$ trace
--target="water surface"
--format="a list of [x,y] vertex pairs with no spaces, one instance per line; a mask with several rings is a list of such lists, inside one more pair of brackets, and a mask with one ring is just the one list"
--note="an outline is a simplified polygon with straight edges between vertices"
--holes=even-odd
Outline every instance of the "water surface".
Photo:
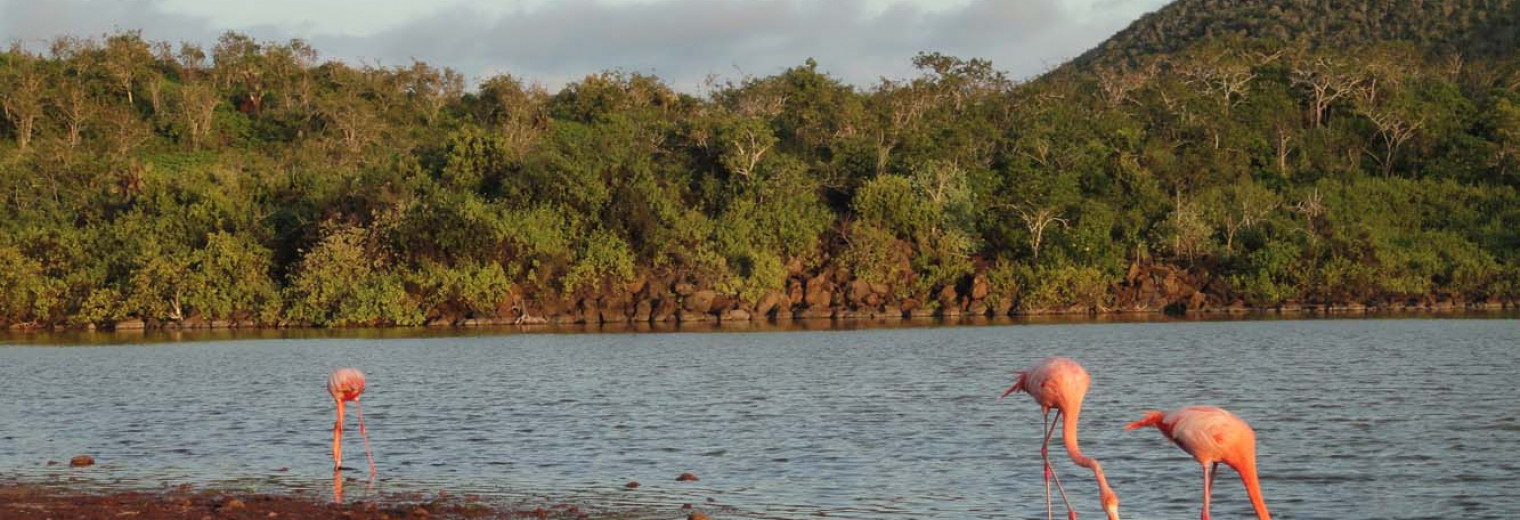
[[[176,484],[318,489],[331,484],[329,444],[334,409],[322,386],[328,370],[354,365],[369,373],[370,389],[363,400],[381,475],[379,491],[444,490],[510,498],[551,496],[673,509],[686,502],[732,507],[728,518],[1044,518],[1038,407],[1025,396],[996,399],[1013,380],[1008,372],[1054,354],[1078,358],[1094,375],[1080,427],[1084,451],[1102,460],[1127,518],[1196,518],[1201,488],[1201,468],[1154,431],[1122,431],[1144,409],[1209,403],[1231,409],[1254,425],[1266,498],[1277,519],[1418,518],[1508,518],[1519,510],[1520,432],[1520,320],[1385,319],[1003,326],[792,332],[645,334],[532,334],[324,339],[319,337],[71,347],[0,345],[0,476],[34,480],[82,478],[93,484],[141,487]],[[1082,517],[1100,518],[1095,483],[1053,446],[1058,468]],[[1234,473],[1225,468],[1215,488],[1215,518],[1249,518],[1250,506]],[[79,453],[93,454],[101,465],[83,471],[45,465]],[[362,448],[352,424],[345,465],[363,468]],[[701,481],[677,484],[673,477],[689,470]],[[621,489],[631,479],[644,485],[635,491]]]

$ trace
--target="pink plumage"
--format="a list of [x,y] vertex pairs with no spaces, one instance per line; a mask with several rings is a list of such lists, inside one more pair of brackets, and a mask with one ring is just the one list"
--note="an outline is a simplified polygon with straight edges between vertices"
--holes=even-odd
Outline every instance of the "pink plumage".
[[337,416],[333,432],[333,457],[335,470],[341,467],[342,457],[342,437],[346,402],[353,402],[355,407],[370,468],[371,475],[377,473],[367,435],[367,429],[364,421],[360,399],[366,387],[365,375],[356,368],[338,368],[328,376],[327,391],[335,399]]
[[[1047,418],[1050,410],[1055,409],[1062,428],[1062,439],[1072,461],[1078,465],[1092,470],[1100,487],[1100,502],[1110,520],[1118,520],[1118,497],[1109,486],[1099,462],[1095,459],[1083,455],[1077,440],[1077,428],[1083,400],[1091,382],[1088,372],[1078,362],[1062,357],[1053,357],[1042,361],[1027,371],[1019,372],[1019,376],[1013,386],[1003,393],[1003,398],[1018,392],[1026,392],[1041,406],[1042,412]],[[1051,517],[1049,485],[1054,475],[1048,459],[1048,444],[1054,432],[1053,424],[1047,429],[1041,451],[1045,464],[1047,507],[1047,516]],[[1076,517],[1062,488],[1061,493],[1071,519]],[[1059,478],[1054,480],[1060,488]]]
[[351,368],[340,368],[333,371],[329,376],[327,386],[329,394],[339,401],[357,401],[365,388],[365,375],[357,369]]
[[1204,467],[1204,491],[1202,519],[1208,520],[1213,480],[1219,463],[1223,463],[1235,469],[1240,474],[1259,520],[1270,520],[1270,515],[1262,497],[1256,468],[1255,433],[1247,423],[1230,412],[1216,407],[1202,406],[1191,406],[1168,412],[1147,411],[1144,418],[1126,426],[1127,431],[1145,427],[1155,427],[1168,439],[1195,458]]

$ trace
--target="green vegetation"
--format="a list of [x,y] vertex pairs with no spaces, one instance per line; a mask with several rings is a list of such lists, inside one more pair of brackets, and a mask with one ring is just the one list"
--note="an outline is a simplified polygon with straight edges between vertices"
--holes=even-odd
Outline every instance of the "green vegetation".
[[[422,63],[386,68],[324,62],[304,42],[262,42],[229,32],[211,49],[143,40],[131,31],[92,40],[59,38],[44,55],[13,47],[0,59],[0,322],[18,326],[227,321],[245,324],[410,325],[467,318],[569,316],[592,320],[686,311],[842,309],[959,309],[978,312],[1322,303],[1381,302],[1419,298],[1514,300],[1520,286],[1520,61],[1492,35],[1516,13],[1507,2],[1489,12],[1464,2],[1427,2],[1390,14],[1365,12],[1362,33],[1347,33],[1325,14],[1308,34],[1290,31],[1339,3],[1246,1],[1204,16],[1212,2],[1185,0],[1149,17],[1079,62],[1025,84],[1014,84],[985,62],[927,53],[914,58],[920,76],[858,89],[829,76],[811,61],[778,74],[713,85],[701,96],[675,92],[652,76],[597,73],[551,93],[512,76],[492,77],[470,91],[459,74]],[[1270,20],[1237,30],[1215,19]]]

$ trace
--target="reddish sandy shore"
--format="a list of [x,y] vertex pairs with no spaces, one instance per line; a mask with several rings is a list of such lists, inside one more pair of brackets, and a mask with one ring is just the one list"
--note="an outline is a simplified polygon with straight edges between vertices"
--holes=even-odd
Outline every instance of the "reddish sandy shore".
[[57,520],[80,519],[120,520],[319,519],[351,520],[452,519],[553,519],[602,520],[634,518],[633,514],[589,513],[572,504],[559,504],[522,510],[499,507],[468,497],[405,497],[339,504],[324,501],[320,498],[294,495],[244,493],[183,488],[163,492],[119,491],[90,492],[49,485],[0,482],[0,518],[23,520]]

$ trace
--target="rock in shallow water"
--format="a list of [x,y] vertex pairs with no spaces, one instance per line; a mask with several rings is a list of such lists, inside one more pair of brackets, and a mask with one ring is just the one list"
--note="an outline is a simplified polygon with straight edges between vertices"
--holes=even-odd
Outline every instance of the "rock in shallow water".
[[679,482],[696,481],[700,480],[697,476],[690,472],[686,472],[679,475],[675,480]]
[[70,467],[87,467],[95,464],[95,460],[90,455],[79,455],[70,459]]

